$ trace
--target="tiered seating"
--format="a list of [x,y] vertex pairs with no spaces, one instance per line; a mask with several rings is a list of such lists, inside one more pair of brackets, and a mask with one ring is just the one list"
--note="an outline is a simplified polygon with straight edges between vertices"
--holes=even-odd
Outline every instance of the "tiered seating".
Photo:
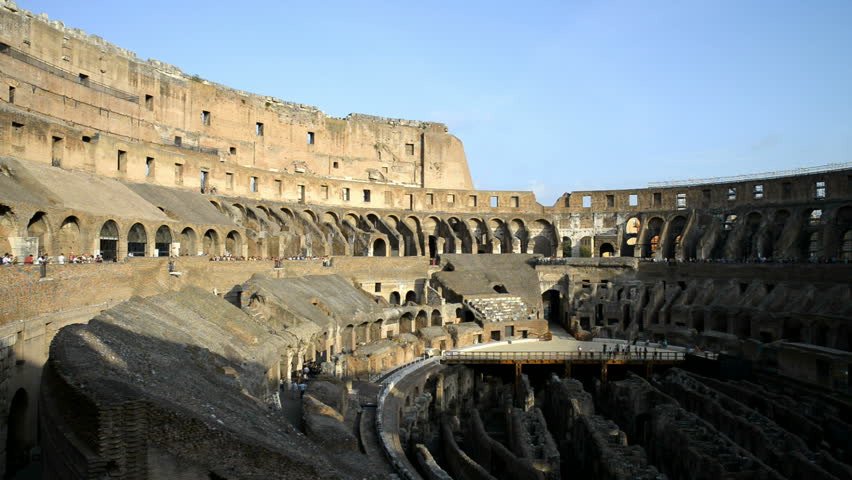
[[500,296],[496,297],[475,298],[465,301],[465,303],[481,321],[493,322],[514,321],[523,320],[527,319],[528,314],[528,310],[527,306],[519,296]]

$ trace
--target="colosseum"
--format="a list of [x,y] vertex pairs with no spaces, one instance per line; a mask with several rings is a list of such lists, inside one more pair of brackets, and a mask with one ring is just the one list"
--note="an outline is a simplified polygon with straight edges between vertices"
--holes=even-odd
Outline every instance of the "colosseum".
[[316,108],[228,88],[154,60],[140,60],[131,52],[0,0],[0,253],[7,253],[0,274],[0,441],[4,478],[89,479],[528,479],[779,479],[840,480],[852,478],[852,163],[766,174],[658,184],[618,191],[574,191],[543,207],[532,192],[474,190],[463,145],[443,124],[356,114],[334,119]]

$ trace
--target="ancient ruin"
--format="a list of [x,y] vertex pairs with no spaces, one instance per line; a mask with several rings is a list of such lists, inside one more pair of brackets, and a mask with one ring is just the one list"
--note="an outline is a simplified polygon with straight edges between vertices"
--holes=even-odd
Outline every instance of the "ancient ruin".
[[462,144],[443,124],[353,114],[335,119],[316,108],[231,89],[133,53],[2,0],[0,4],[0,253],[10,254],[0,269],[0,470],[9,478],[223,479],[314,478],[497,479],[852,479],[852,164],[759,175],[656,184],[630,190],[573,192],[544,207],[530,191],[475,191]]

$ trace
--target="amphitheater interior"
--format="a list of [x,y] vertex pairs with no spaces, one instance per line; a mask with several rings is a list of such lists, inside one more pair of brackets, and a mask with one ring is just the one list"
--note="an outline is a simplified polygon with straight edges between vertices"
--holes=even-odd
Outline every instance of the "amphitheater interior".
[[567,192],[551,206],[540,205],[532,192],[475,190],[462,144],[443,124],[356,114],[336,119],[314,107],[231,89],[155,60],[144,60],[104,40],[0,0],[0,251],[15,260],[0,270],[0,467],[6,479],[134,479],[402,478],[407,479],[851,479],[852,475],[852,163],[757,175],[650,184],[640,189]]

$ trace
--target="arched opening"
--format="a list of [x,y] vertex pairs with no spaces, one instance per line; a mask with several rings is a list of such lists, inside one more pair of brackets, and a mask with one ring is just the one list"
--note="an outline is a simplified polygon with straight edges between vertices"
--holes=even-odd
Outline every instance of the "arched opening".
[[36,237],[38,240],[38,251],[41,252],[47,253],[47,245],[49,237],[49,226],[48,226],[46,213],[39,211],[34,214],[29,221],[27,227],[27,237]]
[[27,420],[29,404],[28,393],[23,388],[19,388],[15,394],[12,400],[9,411],[7,426],[6,453],[6,478],[11,478],[14,473],[29,463],[29,451],[33,447],[32,440],[27,435]]
[[226,241],[225,245],[226,255],[238,256],[242,256],[242,238],[238,231],[232,231],[227,234]]
[[406,313],[401,316],[399,323],[400,325],[400,334],[407,333],[412,333],[412,329],[414,317],[411,313]]
[[180,256],[192,256],[197,254],[197,248],[196,244],[197,240],[197,236],[195,232],[192,228],[188,227],[182,230],[180,240]]
[[442,324],[442,317],[440,311],[436,309],[432,311],[431,316],[431,325],[434,326],[441,326]]
[[[513,238],[518,240],[520,248],[520,253],[526,253],[528,244],[529,233],[523,221],[519,219],[513,219],[509,224],[509,228]],[[511,241],[514,247],[514,240]]]
[[128,256],[139,257],[144,257],[145,255],[147,244],[147,234],[143,225],[139,223],[135,223],[129,230],[127,240],[127,246]]
[[580,239],[579,244],[579,257],[587,258],[592,256],[592,240],[590,236],[585,236]]
[[101,228],[99,236],[99,248],[101,257],[105,262],[117,260],[117,252],[119,237],[119,230],[116,222],[112,220],[108,220]]
[[553,289],[545,291],[542,296],[543,311],[542,309],[543,318],[549,322],[554,323],[560,323],[562,315],[561,310],[560,292]]
[[11,208],[5,205],[0,204],[0,253],[11,253],[11,245],[9,238],[16,235],[17,222],[14,214]]
[[205,232],[203,239],[203,243],[202,247],[204,255],[213,256],[218,255],[220,251],[220,242],[218,233],[214,230],[210,229]]
[[503,294],[508,294],[508,292],[506,288],[503,284],[496,284],[492,287],[495,292]]
[[430,259],[436,258],[438,254],[437,237],[431,234],[428,238],[428,251]]
[[383,338],[383,319],[378,319],[370,325],[370,335],[371,341],[375,341],[379,340]]
[[168,257],[171,253],[172,236],[170,228],[164,225],[158,228],[155,235],[155,246],[157,257]]
[[849,230],[844,233],[842,240],[841,249],[841,255],[840,253],[841,260],[849,262],[852,261],[852,230]]
[[396,291],[392,291],[389,297],[389,301],[390,305],[396,306],[400,305],[400,293]]
[[837,237],[836,256],[844,261],[848,261],[852,260],[852,206],[844,206],[837,211],[836,218],[836,232]]
[[415,323],[417,331],[430,325],[428,319],[426,312],[424,310],[420,310],[417,314],[416,318]]
[[820,232],[814,232],[810,234],[807,245],[807,258],[811,259],[815,259],[819,258],[822,254],[821,237]]
[[405,298],[405,305],[407,305],[410,303],[416,304],[417,302],[417,295],[415,291],[411,290],[406,293]]
[[540,254],[546,257],[552,256],[552,248],[550,240],[543,236],[537,236],[533,238],[534,243],[533,248],[533,253]]
[[628,257],[633,257],[635,254],[635,247],[638,241],[638,237],[641,227],[641,222],[638,217],[633,217],[626,222],[625,227],[621,251],[621,256]]
[[665,251],[663,253],[664,258],[675,258],[680,250],[682,242],[683,236],[687,221],[685,217],[681,216],[677,216],[670,221]]
[[572,249],[572,242],[570,238],[566,236],[562,238],[562,247],[563,257],[572,257],[573,254]]
[[757,258],[759,255],[757,238],[757,234],[762,220],[762,214],[755,212],[751,212],[746,219],[745,230],[742,241],[742,256],[745,258]]
[[387,245],[384,239],[379,238],[374,241],[373,248],[373,256],[387,256]]
[[608,243],[602,243],[599,248],[599,257],[611,257],[615,255],[615,250],[612,244]]
[[643,254],[643,258],[649,258],[657,252],[660,246],[660,236],[664,221],[658,217],[654,217],[646,225],[646,233],[644,233],[645,243],[645,247]]
[[57,247],[60,254],[66,252],[70,255],[80,253],[84,254],[81,239],[79,220],[76,216],[68,216],[62,223],[57,234]]
[[531,230],[536,232],[533,238],[533,253],[540,254],[547,257],[553,256],[555,253],[556,233],[552,225],[548,222],[544,220],[536,220],[532,225]]

